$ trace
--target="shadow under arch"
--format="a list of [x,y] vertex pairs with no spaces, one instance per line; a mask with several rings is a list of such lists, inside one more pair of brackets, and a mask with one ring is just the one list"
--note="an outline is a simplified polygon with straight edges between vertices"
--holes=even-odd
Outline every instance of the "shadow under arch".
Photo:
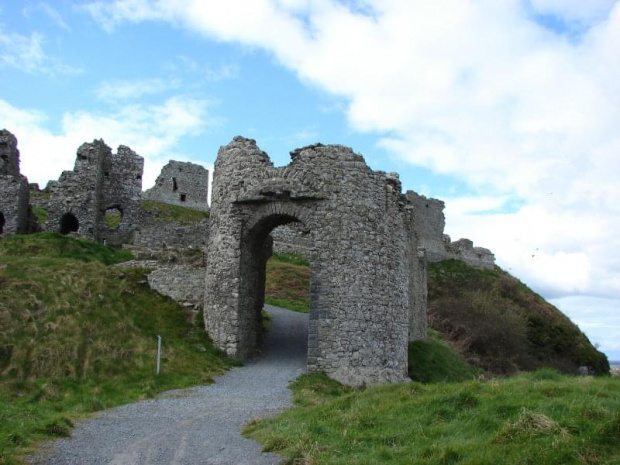
[[[249,222],[247,232],[241,248],[239,295],[240,310],[239,321],[241,328],[241,332],[239,340],[238,354],[244,358],[250,355],[260,346],[262,330],[262,317],[261,312],[264,306],[266,278],[266,265],[273,252],[273,240],[270,234],[275,228],[293,223],[301,223],[305,230],[309,227],[301,219],[304,215],[294,211],[280,211],[280,212],[262,213]],[[310,312],[312,313],[312,293],[311,296]],[[313,275],[313,267],[311,262],[311,279]]]
[[60,230],[61,234],[66,235],[72,232],[77,232],[79,229],[79,222],[76,216],[69,212],[62,215],[60,222]]
[[5,224],[5,218],[3,213],[1,211],[0,213],[0,235],[1,233],[2,235]]

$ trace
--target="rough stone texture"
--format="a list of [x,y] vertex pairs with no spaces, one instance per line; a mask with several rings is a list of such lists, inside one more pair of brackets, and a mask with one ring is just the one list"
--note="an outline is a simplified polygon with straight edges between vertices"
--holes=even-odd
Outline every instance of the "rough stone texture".
[[151,200],[179,206],[183,206],[206,211],[208,210],[208,171],[203,166],[187,162],[171,161],[164,166],[160,174],[156,180],[154,187],[145,191],[142,197],[146,200]]
[[17,147],[17,140],[15,136],[4,128],[0,133],[0,237],[15,234],[24,234],[28,232],[29,222],[29,196],[28,181],[26,177],[21,175],[19,165],[19,151]]
[[[143,166],[143,159],[130,149],[121,145],[115,155],[102,140],[96,140],[92,143],[85,143],[78,150],[74,170],[63,172],[58,181],[49,183],[47,189],[49,193],[47,230],[58,231],[63,233],[76,232],[77,234],[114,245],[120,245],[124,243],[131,243],[134,230],[138,222]],[[118,213],[121,219],[117,226],[111,227],[105,222],[106,213]]]
[[406,196],[414,207],[416,213],[414,222],[420,245],[426,249],[428,262],[435,262],[450,259],[455,259],[463,261],[474,267],[492,269],[495,265],[495,257],[490,250],[479,247],[474,247],[472,241],[465,239],[451,242],[450,236],[444,234],[445,220],[443,211],[445,206],[444,202],[440,200],[426,197],[418,194],[413,191],[407,191]]
[[185,265],[173,265],[169,266],[155,266],[147,278],[150,287],[160,293],[167,296],[181,304],[192,315],[202,309],[205,295],[204,290],[204,275],[205,271],[203,267],[196,267]]
[[304,257],[309,257],[312,244],[310,236],[310,231],[304,229],[301,223],[293,223],[277,227],[270,233],[273,239],[273,248],[274,252],[283,253],[291,253],[301,255]]
[[231,356],[247,358],[257,347],[260,325],[260,311],[263,305],[265,263],[269,253],[269,233],[278,226],[299,221],[310,233],[312,246],[310,254],[311,274],[308,370],[323,371],[333,378],[350,385],[357,385],[403,381],[407,379],[407,346],[413,311],[414,274],[422,262],[402,251],[418,242],[412,235],[413,209],[402,194],[398,175],[372,171],[360,156],[347,147],[315,145],[291,152],[292,162],[285,167],[275,168],[266,153],[262,152],[253,140],[237,137],[228,145],[220,148],[215,165],[212,199],[210,232],[207,253],[205,324],[214,342]]
[[181,225],[175,222],[166,222],[161,220],[145,211],[141,211],[140,218],[135,231],[132,243],[137,246],[166,248],[164,247],[187,247],[202,248],[206,247],[207,238],[209,233],[209,222],[208,218],[201,222],[194,225]]

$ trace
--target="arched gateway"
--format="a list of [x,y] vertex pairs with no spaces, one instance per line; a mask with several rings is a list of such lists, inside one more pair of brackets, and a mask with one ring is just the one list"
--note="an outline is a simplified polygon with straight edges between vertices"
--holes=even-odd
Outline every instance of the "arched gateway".
[[356,385],[404,381],[407,377],[407,345],[411,334],[425,335],[425,324],[425,258],[417,253],[417,241],[413,227],[413,208],[403,195],[397,175],[371,171],[362,157],[346,147],[315,145],[291,152],[292,163],[276,169],[265,152],[261,151],[253,140],[237,137],[229,144],[221,148],[215,163],[207,260],[205,314],[206,328],[216,345],[237,358],[247,358],[257,347],[260,331],[260,311],[263,305],[266,261],[271,253],[270,233],[276,226],[299,221],[312,237],[308,362],[308,371],[323,371],[333,378],[350,385]]

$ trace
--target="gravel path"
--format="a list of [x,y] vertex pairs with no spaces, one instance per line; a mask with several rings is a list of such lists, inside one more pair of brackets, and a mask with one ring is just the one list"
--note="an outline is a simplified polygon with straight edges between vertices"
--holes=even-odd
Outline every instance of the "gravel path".
[[157,464],[274,464],[279,462],[279,457],[273,454],[263,454],[259,444],[240,436],[241,427],[253,418],[268,416],[290,405],[290,392],[286,387],[289,382],[305,372],[308,316],[275,307],[265,306],[272,316],[272,323],[261,355],[243,366],[231,370],[216,380],[212,385],[164,393],[159,398],[127,405],[102,412],[96,417],[78,424],[71,438],[54,442],[43,456],[31,458],[32,464],[108,464],[112,465]]

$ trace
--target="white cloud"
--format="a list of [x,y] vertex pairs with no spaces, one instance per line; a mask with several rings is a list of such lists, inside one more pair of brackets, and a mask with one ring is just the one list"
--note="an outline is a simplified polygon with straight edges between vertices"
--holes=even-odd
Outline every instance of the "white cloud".
[[[494,251],[502,265],[549,296],[592,295],[620,299],[620,260],[615,258],[620,244],[616,231],[620,230],[620,9],[619,0],[530,0],[530,7],[522,1],[383,0],[352,2],[353,8],[332,0],[258,0],[253,2],[181,0],[172,1],[118,0],[91,4],[92,15],[110,30],[126,21],[156,20],[169,22],[220,41],[229,41],[267,50],[305,82],[347,99],[346,113],[353,129],[387,133],[378,143],[404,160],[463,180],[483,198],[516,198],[524,206],[514,213],[479,214],[465,209],[466,202],[447,204],[447,232],[458,238],[459,233]],[[562,31],[547,29],[532,18],[531,7],[540,14],[552,15],[567,23],[580,23],[580,40],[571,42]]]
[[124,80],[103,81],[95,91],[95,94],[98,99],[109,102],[113,102],[127,100],[134,100],[146,96],[159,94],[178,87],[179,84],[173,80],[166,80],[158,78],[150,79]]
[[164,163],[170,159],[170,153],[183,137],[203,131],[211,125],[218,124],[218,120],[208,114],[208,102],[177,96],[169,99],[158,105],[129,105],[112,114],[96,114],[85,112],[65,113],[62,118],[61,130],[57,135],[46,129],[47,118],[39,112],[17,108],[0,99],[0,121],[11,121],[10,129],[18,138],[21,157],[21,172],[29,178],[30,182],[46,183],[50,178],[56,179],[62,171],[72,169],[77,148],[83,143],[102,138],[114,150],[121,144],[129,146],[145,159],[145,172],[143,178],[143,186],[150,188]]
[[34,32],[29,35],[14,33],[3,29],[0,24],[0,68],[5,67],[14,68],[29,73],[41,72],[48,75],[65,74],[79,74],[83,71],[76,67],[65,64],[60,61],[50,57],[46,54],[43,48],[44,42],[44,36],[39,33]]

